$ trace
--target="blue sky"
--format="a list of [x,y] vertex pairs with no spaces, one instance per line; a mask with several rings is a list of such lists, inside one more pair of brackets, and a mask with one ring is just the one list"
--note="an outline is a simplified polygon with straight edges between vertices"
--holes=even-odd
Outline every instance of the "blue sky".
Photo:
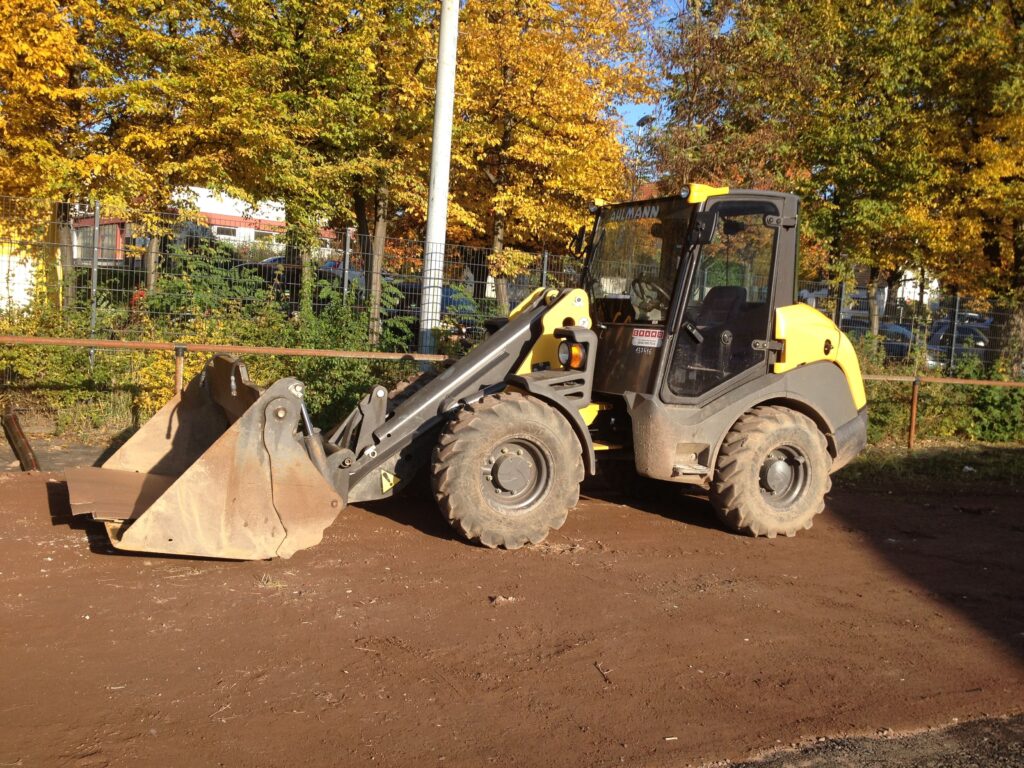
[[646,115],[653,115],[656,110],[656,105],[628,103],[619,107],[619,112],[622,118],[624,130],[628,131],[635,129],[637,121]]

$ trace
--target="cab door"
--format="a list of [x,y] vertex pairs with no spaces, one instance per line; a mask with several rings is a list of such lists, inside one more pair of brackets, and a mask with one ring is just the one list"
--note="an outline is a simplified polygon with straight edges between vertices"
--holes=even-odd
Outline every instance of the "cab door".
[[592,314],[598,339],[593,391],[605,395],[620,395],[627,392],[656,393],[658,386],[658,369],[664,349],[667,319],[676,293],[685,240],[694,207],[679,196],[614,206],[604,220],[598,258],[588,264]]
[[709,400],[767,372],[778,275],[788,275],[788,284],[781,289],[784,304],[792,303],[795,245],[796,203],[787,197],[729,196],[709,204],[707,210],[717,214],[717,224],[711,241],[702,245],[682,280],[683,302],[675,317],[671,347],[661,390],[662,399],[668,402],[692,402]]

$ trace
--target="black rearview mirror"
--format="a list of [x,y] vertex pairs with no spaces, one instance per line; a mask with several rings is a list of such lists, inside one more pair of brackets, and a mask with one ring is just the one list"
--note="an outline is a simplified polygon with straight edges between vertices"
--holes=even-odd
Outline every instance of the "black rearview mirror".
[[694,214],[694,220],[690,230],[689,239],[690,244],[706,244],[711,242],[714,236],[718,220],[718,214],[714,211],[702,211]]
[[570,249],[573,254],[578,254],[582,253],[586,234],[586,226],[582,224],[574,237],[570,245]]
[[734,235],[738,234],[746,229],[746,224],[740,221],[733,219],[726,219],[723,223],[723,233],[726,235]]

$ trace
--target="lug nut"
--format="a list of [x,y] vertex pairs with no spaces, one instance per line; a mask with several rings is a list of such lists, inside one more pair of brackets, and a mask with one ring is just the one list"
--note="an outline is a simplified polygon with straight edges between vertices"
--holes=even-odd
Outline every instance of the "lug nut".
[[493,479],[492,475],[488,475],[485,475],[484,479],[488,482],[491,482]]

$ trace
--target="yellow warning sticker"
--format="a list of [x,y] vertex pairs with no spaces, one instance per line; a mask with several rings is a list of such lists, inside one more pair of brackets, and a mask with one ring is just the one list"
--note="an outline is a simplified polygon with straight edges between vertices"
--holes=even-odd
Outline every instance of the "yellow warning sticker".
[[386,470],[381,470],[381,476],[382,492],[387,493],[399,483],[400,479],[398,476]]

